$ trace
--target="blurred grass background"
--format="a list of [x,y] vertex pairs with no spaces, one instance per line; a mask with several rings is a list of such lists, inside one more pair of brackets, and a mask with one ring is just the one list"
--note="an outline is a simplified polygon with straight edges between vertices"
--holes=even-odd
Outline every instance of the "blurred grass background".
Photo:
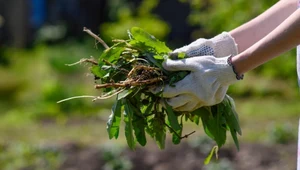
[[[0,1],[0,115],[0,169],[20,169],[28,167],[35,169],[58,169],[60,162],[59,153],[54,149],[40,148],[40,146],[49,146],[63,144],[71,141],[85,145],[102,146],[106,143],[125,146],[122,130],[119,140],[108,141],[105,126],[114,99],[93,102],[88,99],[78,99],[58,104],[56,102],[65,98],[81,95],[98,95],[97,91],[93,89],[94,78],[88,74],[88,66],[80,65],[69,67],[65,65],[92,56],[96,59],[104,49],[92,39],[81,31],[84,26],[88,27],[98,34],[109,44],[112,38],[126,38],[128,29],[134,26],[139,26],[163,41],[173,49],[180,47],[193,41],[200,37],[209,38],[224,31],[228,31],[255,17],[275,3],[277,1],[241,0],[224,1],[210,0],[178,0],[170,1],[148,0],[106,0],[91,9],[82,9],[88,6],[78,5],[74,21],[62,14],[51,19],[53,10],[48,6],[54,7],[62,4],[45,3],[42,9],[48,12],[42,23],[35,27],[31,26],[30,11],[34,9],[29,1],[24,2],[26,8],[26,15],[20,12],[25,24],[14,30],[15,26],[8,16],[7,9],[12,8],[14,0],[9,3]],[[231,86],[228,93],[235,99],[243,134],[240,138],[241,143],[247,142],[271,144],[278,143],[288,144],[295,143],[297,134],[297,124],[300,112],[299,97],[299,90],[297,86],[296,63],[295,50],[293,50],[246,74],[245,80]],[[197,130],[196,136],[203,135],[202,129],[188,124],[186,130]],[[67,6],[76,2],[62,1]],[[193,140],[193,136],[188,140]],[[84,14],[85,18],[80,15]]]

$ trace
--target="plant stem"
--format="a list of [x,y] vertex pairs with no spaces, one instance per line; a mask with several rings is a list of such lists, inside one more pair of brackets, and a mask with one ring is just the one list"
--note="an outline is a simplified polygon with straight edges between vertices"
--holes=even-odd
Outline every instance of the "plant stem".
[[181,139],[186,138],[187,138],[191,135],[195,133],[197,131],[194,131],[190,133],[183,136],[181,136],[170,126],[166,123],[164,121],[164,125],[168,127],[177,137]]
[[60,103],[70,100],[82,98],[95,98],[98,96],[94,96],[84,95],[82,96],[76,96],[64,99],[57,102],[58,103]]
[[83,31],[86,32],[94,38],[99,42],[102,44],[105,49],[109,49],[109,47],[100,37],[95,34],[90,30],[85,27],[84,26]]
[[191,135],[195,133],[197,131],[194,131],[181,137],[182,138],[180,139],[187,138]]
[[159,77],[145,80],[138,81],[134,81],[130,80],[131,81],[125,81],[121,83],[113,83],[99,84],[95,85],[96,90],[97,89],[106,88],[114,87],[115,88],[122,87],[139,86],[152,84],[160,81],[164,81],[162,80],[168,78],[164,76],[161,76],[163,77]]
[[98,65],[98,63],[92,59],[81,59],[80,61],[70,64],[65,64],[68,66],[72,66],[83,63],[85,62],[90,63],[94,65]]

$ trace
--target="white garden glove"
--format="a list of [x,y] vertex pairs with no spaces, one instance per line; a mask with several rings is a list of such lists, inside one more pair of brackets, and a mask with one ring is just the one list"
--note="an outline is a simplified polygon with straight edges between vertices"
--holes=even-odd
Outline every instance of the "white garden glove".
[[203,106],[211,106],[220,103],[224,98],[227,91],[229,85],[235,83],[238,79],[243,78],[238,76],[234,73],[233,68],[230,63],[231,63],[231,57],[229,64],[228,61],[229,57],[217,58],[213,56],[203,56],[199,57],[195,57],[178,60],[174,60],[168,59],[164,62],[163,66],[166,70],[171,71],[181,71],[185,70],[190,72],[185,78],[178,82],[174,84],[175,88],[168,85],[161,89],[163,90],[162,97],[167,98],[167,102],[174,110],[181,111],[192,111]]
[[175,50],[170,54],[171,58],[177,58],[178,54],[179,53],[183,52],[184,53],[189,57],[199,56],[212,55],[218,58],[221,57],[229,56],[230,55],[234,56],[238,54],[238,50],[237,45],[234,39],[229,33],[225,32],[223,32],[223,33],[216,36],[214,38],[208,39],[201,38],[195,41],[188,45]]

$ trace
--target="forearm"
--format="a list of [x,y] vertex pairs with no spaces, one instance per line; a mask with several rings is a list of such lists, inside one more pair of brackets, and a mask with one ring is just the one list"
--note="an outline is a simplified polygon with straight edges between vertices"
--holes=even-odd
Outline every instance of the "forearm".
[[238,50],[240,54],[242,52],[264,37],[273,30],[287,18],[297,9],[297,4],[298,0],[281,0],[269,9],[257,17],[250,21],[235,29],[231,31],[230,32],[231,35],[235,40],[238,46]]
[[271,59],[291,49],[300,44],[300,10],[296,10],[293,14],[289,16],[286,20],[265,37],[243,52],[233,58],[232,60],[237,72],[241,74],[253,69]]

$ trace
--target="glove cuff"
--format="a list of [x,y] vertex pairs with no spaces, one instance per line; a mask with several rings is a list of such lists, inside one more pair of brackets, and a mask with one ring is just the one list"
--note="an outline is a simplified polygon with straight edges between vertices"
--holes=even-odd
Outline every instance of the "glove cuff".
[[219,57],[218,58],[227,56],[231,55],[234,56],[238,54],[238,50],[237,45],[233,37],[227,32],[224,32],[218,35],[213,38],[209,39],[213,42],[215,50],[215,57]]
[[235,73],[234,68],[231,63],[230,60],[231,60],[231,56],[226,56],[228,57],[216,58],[216,64],[219,69],[218,68],[218,72],[219,78],[218,79],[220,83],[221,84],[226,85],[230,86],[229,85],[233,84],[239,80],[241,80],[242,79],[238,79],[238,75]]

